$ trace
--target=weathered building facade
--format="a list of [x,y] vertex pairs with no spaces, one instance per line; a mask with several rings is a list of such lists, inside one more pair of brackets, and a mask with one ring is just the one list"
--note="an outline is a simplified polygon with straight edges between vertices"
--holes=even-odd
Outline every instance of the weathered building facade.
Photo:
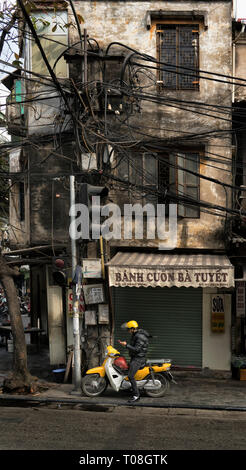
[[[204,201],[222,207],[231,208],[232,200],[231,187],[232,182],[231,171],[232,152],[231,139],[231,86],[220,77],[211,75],[215,69],[225,76],[232,75],[231,22],[231,2],[171,2],[130,2],[126,3],[105,2],[95,3],[85,2],[76,4],[85,21],[84,25],[92,37],[96,38],[105,49],[112,54],[133,54],[128,63],[138,62],[138,72],[144,62],[136,51],[162,62],[163,70],[150,69],[152,82],[145,77],[143,81],[150,96],[159,96],[155,103],[150,99],[141,101],[141,111],[130,116],[127,123],[141,142],[138,149],[131,153],[132,160],[127,165],[124,161],[117,166],[117,154],[113,155],[118,177],[141,186],[146,175],[136,171],[136,166],[149,172],[145,183],[159,188],[168,187],[168,196],[164,202],[173,200],[171,195],[189,195],[202,203],[197,207],[178,204],[178,232],[176,250],[164,252],[158,250],[159,238],[149,239],[147,235],[141,239],[124,239],[122,222],[122,240],[110,240],[109,257],[118,252],[109,262],[109,283],[111,287],[115,338],[121,337],[120,324],[131,316],[151,331],[155,337],[151,346],[151,355],[170,355],[176,364],[219,369],[230,369],[231,343],[231,291],[226,289],[233,287],[233,281],[223,284],[212,281],[214,272],[225,263],[225,269],[229,277],[232,267],[223,257],[227,248],[226,236],[230,230],[230,219],[201,206]],[[122,187],[115,195],[114,202],[154,202],[143,191],[135,195],[129,187],[125,192]],[[212,325],[213,307],[217,300],[223,304],[221,315],[223,327],[217,329]],[[180,271],[182,266],[187,274],[187,281]],[[204,275],[209,265],[211,277]],[[111,75],[111,85],[118,78]],[[222,118],[220,111],[223,104],[225,111]],[[129,130],[123,126],[121,136]],[[195,69],[202,71],[198,79]],[[124,52],[124,43],[131,49]],[[170,64],[175,66],[175,75]]]
[[245,284],[246,280],[245,259],[245,218],[244,214],[246,206],[245,203],[245,186],[246,184],[244,166],[245,168],[246,149],[245,134],[244,130],[245,126],[245,83],[246,78],[245,63],[246,42],[245,27],[246,22],[245,18],[239,18],[235,17],[233,21],[232,35],[233,71],[233,76],[241,79],[241,82],[235,83],[233,87],[232,100],[232,107],[233,113],[232,120],[234,132],[233,147],[233,155],[234,163],[233,180],[236,187],[235,196],[233,201],[234,205],[240,212],[240,216],[236,218],[233,228],[230,250],[231,258],[235,266],[235,292],[233,298],[233,306],[232,315],[233,319],[232,340],[234,354],[241,355],[245,355],[246,351],[245,334]]
[[[231,115],[232,88],[227,77],[233,74],[231,0],[205,1],[160,1],[106,2],[74,1],[77,18],[70,4],[61,3],[54,16],[51,2],[45,2],[46,12],[41,11],[41,3],[33,13],[42,30],[43,45],[66,97],[61,97],[59,90],[43,67],[37,44],[24,43],[26,67],[38,74],[45,75],[35,87],[24,73],[25,93],[36,102],[25,106],[26,143],[22,150],[28,165],[28,176],[25,181],[27,234],[23,246],[41,246],[48,298],[42,317],[47,328],[53,324],[52,336],[56,335],[63,351],[71,339],[71,327],[67,321],[66,302],[62,301],[62,288],[52,284],[48,266],[53,256],[64,254],[70,256],[68,175],[75,174],[79,203],[80,183],[108,186],[111,212],[120,208],[121,223],[114,227],[118,238],[109,237],[101,246],[99,241],[77,241],[80,259],[103,257],[107,263],[106,276],[103,280],[106,296],[104,303],[110,310],[112,341],[120,339],[120,324],[133,318],[155,336],[149,350],[151,356],[169,355],[176,365],[229,370],[231,358],[231,296],[234,285],[233,267],[227,256],[231,227],[230,211],[233,206]],[[170,215],[169,204],[177,204],[177,240],[160,238],[157,228],[157,204],[165,204],[167,221]],[[143,234],[136,236],[140,219],[132,216],[133,232],[127,231],[124,204],[151,204],[151,228],[147,217],[143,217]],[[107,333],[97,321],[87,323],[94,341]],[[75,19],[80,20],[81,38],[76,28],[64,27]],[[65,343],[58,338],[66,322],[68,332]],[[57,40],[57,52],[47,47],[51,38]],[[39,259],[32,271],[36,281],[40,268]],[[86,308],[96,313],[95,318],[99,318],[99,307],[95,306]],[[54,362],[63,362],[58,353]],[[43,25],[47,15],[50,24]],[[56,308],[61,313],[56,318]]]

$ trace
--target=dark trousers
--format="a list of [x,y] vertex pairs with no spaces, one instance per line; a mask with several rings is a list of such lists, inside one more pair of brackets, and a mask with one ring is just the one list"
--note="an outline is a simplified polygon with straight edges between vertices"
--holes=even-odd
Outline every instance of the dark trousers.
[[145,365],[145,358],[133,358],[130,363],[128,375],[128,377],[132,387],[132,394],[135,396],[139,396],[139,391],[137,387],[136,381],[134,377],[137,371]]

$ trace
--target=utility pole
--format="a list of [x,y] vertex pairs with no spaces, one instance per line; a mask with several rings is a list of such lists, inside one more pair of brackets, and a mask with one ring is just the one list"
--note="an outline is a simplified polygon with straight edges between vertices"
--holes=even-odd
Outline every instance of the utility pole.
[[[75,387],[75,391],[80,390],[81,382],[81,356],[80,343],[79,320],[79,298],[81,289],[80,280],[75,283],[72,288],[73,292],[73,325],[74,347],[74,373],[73,382]],[[75,233],[71,232],[71,244],[72,266],[72,279],[75,279],[77,264],[77,255]],[[75,176],[71,175],[70,178],[70,208],[75,204]],[[74,225],[75,216],[71,210],[71,222],[70,226],[73,227],[73,231],[75,231],[75,223]]]
[[[76,273],[77,263],[77,255],[75,233],[71,233],[71,244],[72,266],[72,279],[76,278],[76,282],[73,286],[73,325],[74,347],[74,374],[73,381],[75,388],[74,392],[80,391],[81,381],[81,356],[80,343],[79,320],[79,302],[81,291],[81,278],[77,279]],[[83,76],[85,87],[87,86],[87,32],[85,28],[84,33],[84,70]],[[70,177],[70,208],[75,204],[75,178],[72,174]],[[71,215],[71,219],[70,221],[74,231],[75,229],[75,223],[74,225],[75,215]]]

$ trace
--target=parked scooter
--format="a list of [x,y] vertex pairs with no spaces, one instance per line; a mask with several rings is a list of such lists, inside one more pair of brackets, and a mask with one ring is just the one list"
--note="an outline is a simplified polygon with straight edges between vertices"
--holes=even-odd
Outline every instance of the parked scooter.
[[[132,387],[127,375],[128,371],[128,365],[125,358],[115,349],[111,346],[107,346],[107,354],[102,366],[87,370],[86,374],[82,379],[82,390],[85,395],[91,397],[95,397],[103,394],[109,384],[110,384],[114,391],[124,390],[128,390]],[[140,390],[144,390],[149,397],[162,397],[168,389],[171,381],[175,382],[170,371],[172,361],[163,359],[156,360],[152,359],[147,361],[145,366],[137,371],[135,377],[137,386]]]
[[24,300],[20,299],[20,310],[21,314],[29,314],[29,311],[28,306],[26,302]]

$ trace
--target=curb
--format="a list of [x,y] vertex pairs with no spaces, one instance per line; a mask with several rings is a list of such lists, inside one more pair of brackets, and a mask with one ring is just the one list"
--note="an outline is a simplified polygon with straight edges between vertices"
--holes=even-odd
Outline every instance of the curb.
[[246,407],[225,405],[199,405],[193,404],[167,403],[163,404],[157,403],[136,403],[131,405],[124,401],[113,402],[97,401],[98,402],[69,398],[33,397],[21,396],[19,397],[5,394],[5,396],[0,396],[0,406],[7,406],[5,405],[16,406],[20,405],[31,406],[39,404],[46,404],[69,405],[73,406],[78,405],[89,408],[94,407],[96,411],[101,411],[103,406],[105,412],[107,408],[112,407],[124,406],[127,407],[152,408],[169,409],[167,408],[178,409],[203,410],[214,411],[229,411],[246,412]]

